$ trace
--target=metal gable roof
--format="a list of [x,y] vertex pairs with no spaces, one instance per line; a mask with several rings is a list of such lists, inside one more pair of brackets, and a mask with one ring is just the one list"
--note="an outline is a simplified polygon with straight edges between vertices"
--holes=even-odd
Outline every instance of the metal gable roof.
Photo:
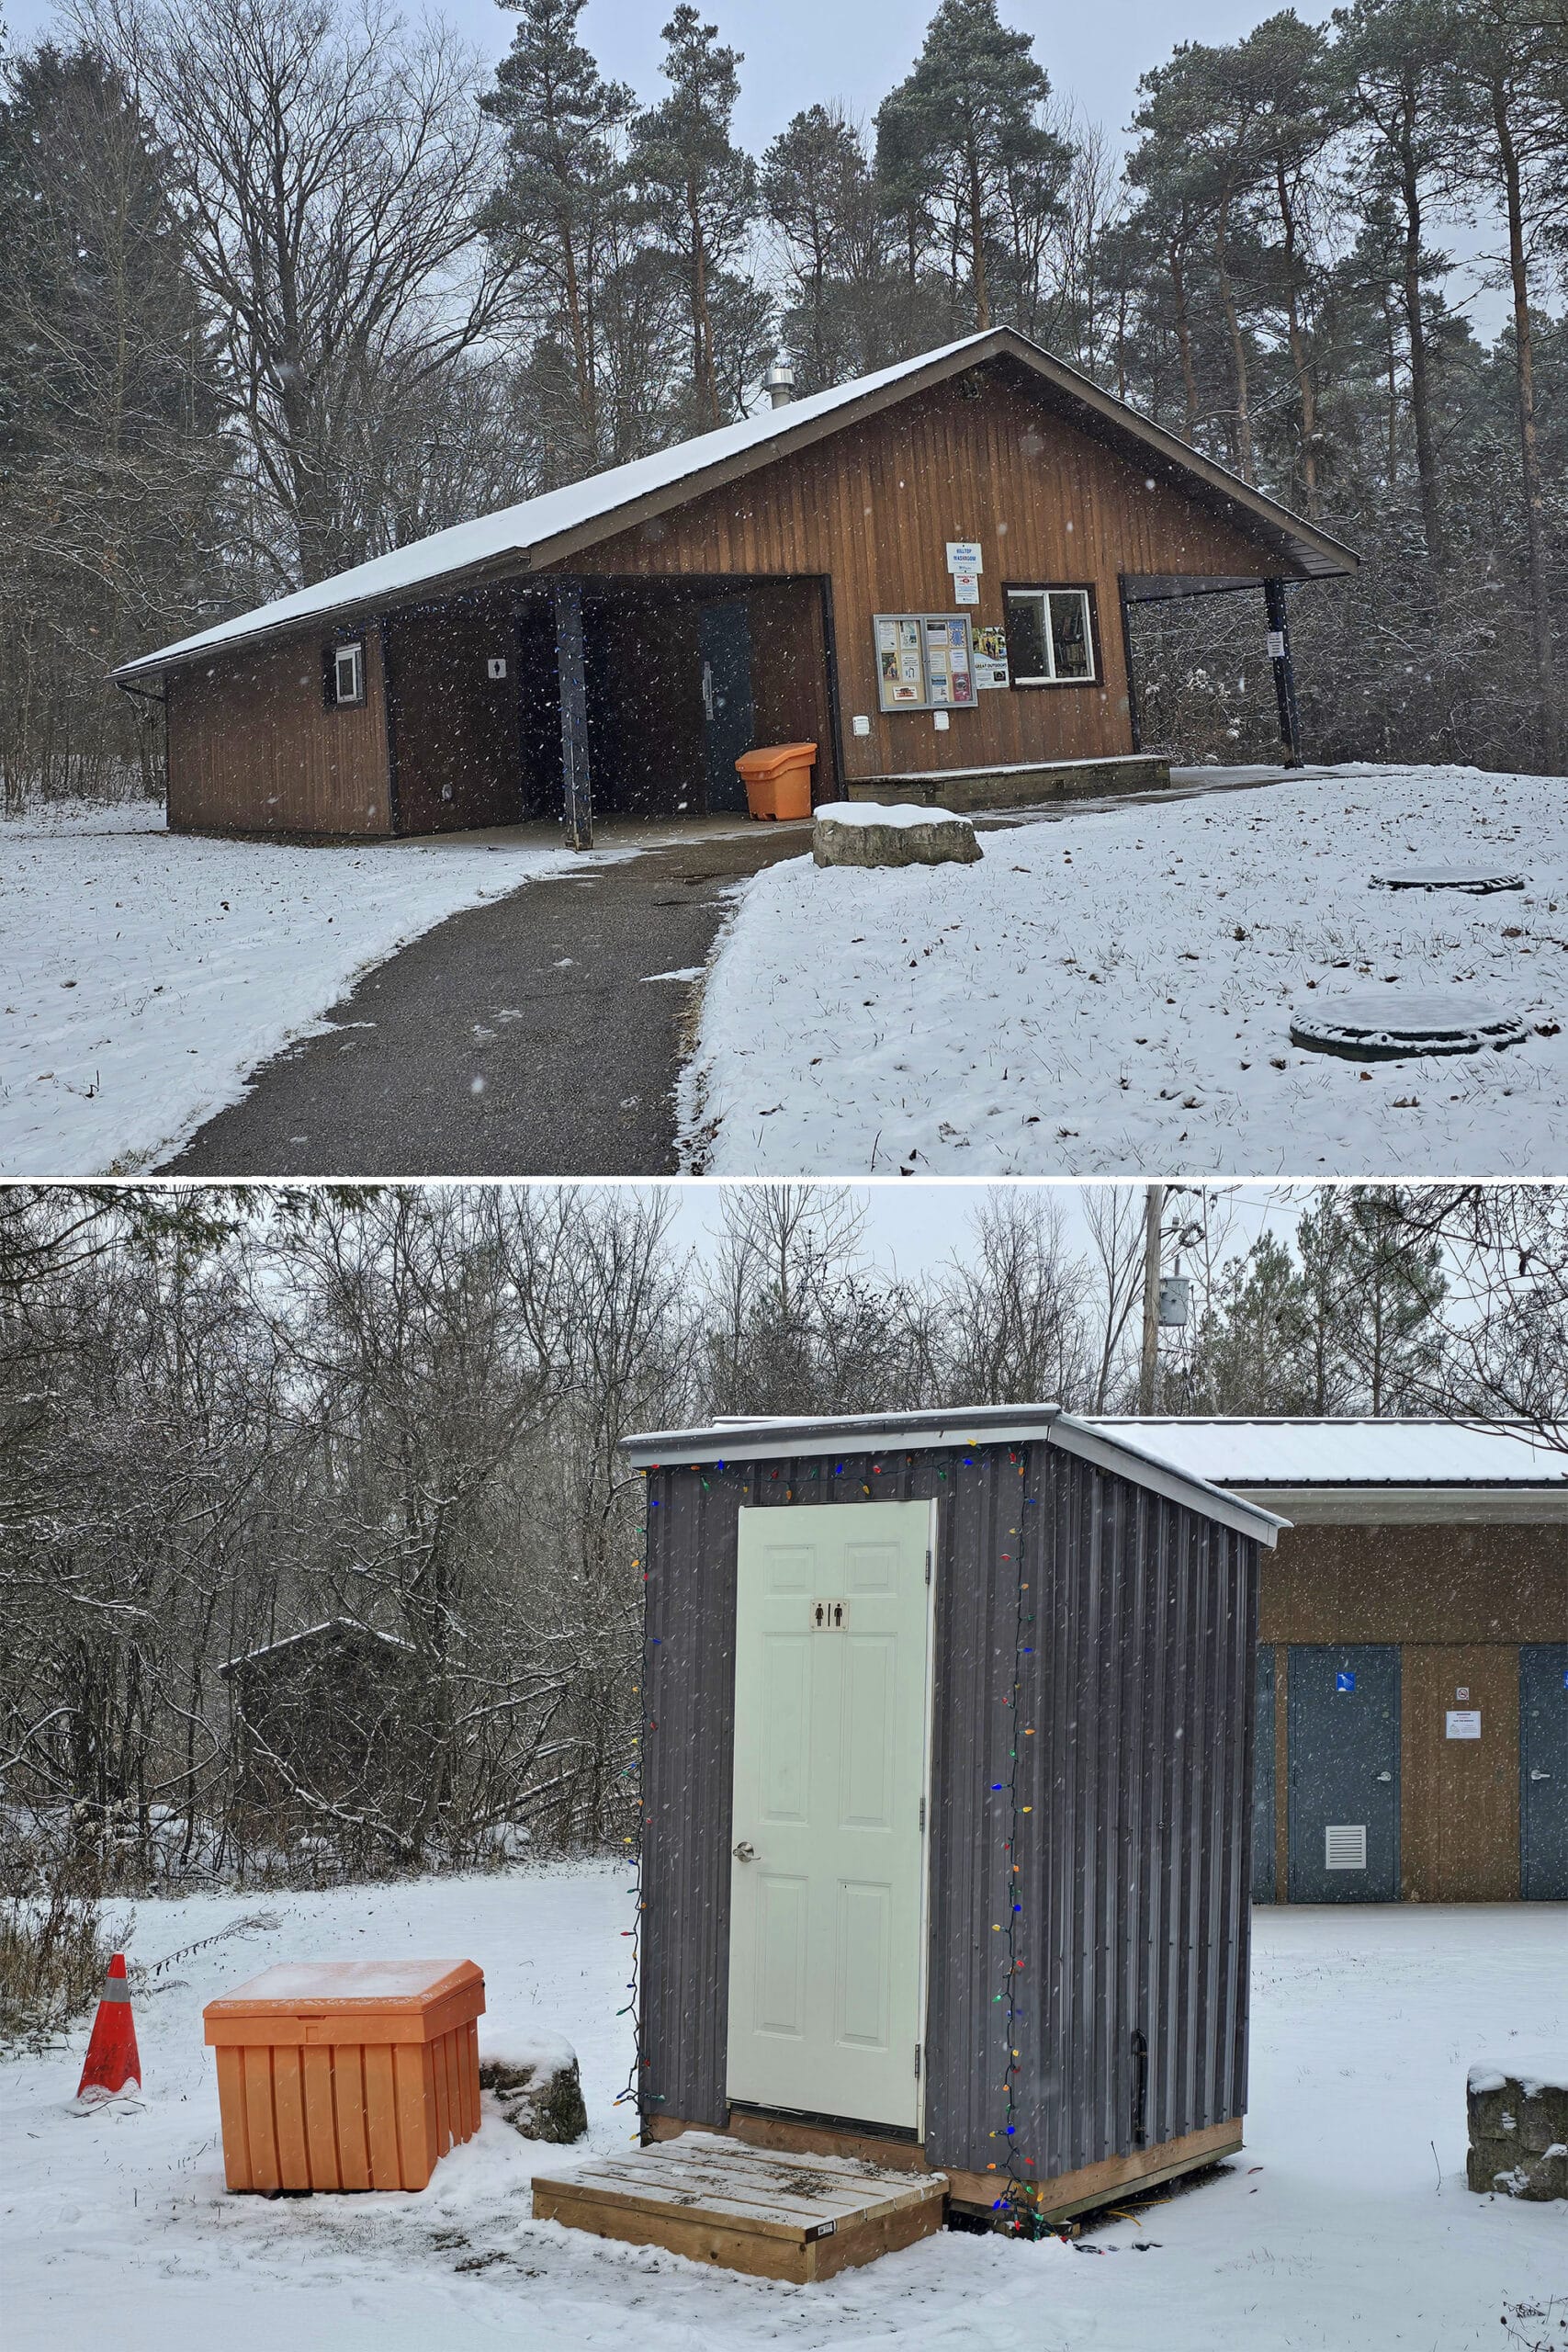
[[1090,1423],[1109,1436],[1130,1442],[1187,1474],[1254,1491],[1259,1488],[1349,1487],[1558,1488],[1568,1494],[1568,1427],[1563,1430],[1563,1450],[1556,1450],[1527,1430],[1503,1425],[1428,1419],[1270,1419],[1176,1417],[1107,1417]]
[[977,333],[851,382],[766,412],[484,516],[443,530],[124,663],[111,674],[119,680],[157,673],[216,651],[335,616],[389,608],[437,586],[446,593],[556,561],[625,527],[633,514],[667,510],[986,360],[1010,358],[1055,391],[1077,421],[1105,437],[1136,446],[1141,459],[1181,479],[1209,503],[1223,503],[1238,526],[1266,540],[1303,576],[1335,576],[1354,571],[1359,561],[1349,548],[1212,461],[1010,327]]

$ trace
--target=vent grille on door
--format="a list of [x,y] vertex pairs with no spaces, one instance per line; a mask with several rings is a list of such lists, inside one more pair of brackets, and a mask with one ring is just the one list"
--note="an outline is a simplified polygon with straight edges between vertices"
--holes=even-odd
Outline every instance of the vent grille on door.
[[1367,1866],[1367,1833],[1365,1824],[1351,1825],[1327,1825],[1325,1833],[1325,1865],[1327,1870],[1365,1870]]

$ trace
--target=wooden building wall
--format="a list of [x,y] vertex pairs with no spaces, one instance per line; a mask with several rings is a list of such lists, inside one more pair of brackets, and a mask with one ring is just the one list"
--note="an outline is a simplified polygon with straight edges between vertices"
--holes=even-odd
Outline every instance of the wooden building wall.
[[1276,1643],[1365,1643],[1544,1642],[1568,1639],[1568,1523],[1511,1525],[1453,1523],[1371,1527],[1298,1525],[1284,1532],[1262,1564],[1260,1638]]
[[[586,575],[793,574],[829,578],[840,676],[845,780],[938,769],[1121,754],[1132,750],[1129,693],[1120,620],[1119,574],[1253,575],[1282,568],[1243,531],[1166,481],[1154,483],[1136,458],[1121,455],[1053,412],[1018,372],[998,365],[916,396],[754,474],[609,538],[556,567]],[[985,691],[940,734],[930,712],[880,713],[875,683],[872,617],[879,610],[955,610],[944,558],[947,540],[979,538],[985,558],[976,624],[1001,623],[1005,583],[1089,583],[1096,594],[1100,678],[1090,684]],[[869,736],[853,734],[852,715],[870,718]]]
[[[510,594],[455,601],[440,608],[393,616],[387,624],[387,643],[400,831],[408,835],[520,822],[525,804],[520,741],[518,644]],[[487,665],[493,657],[506,662],[505,677],[491,681]]]
[[379,645],[374,626],[364,630],[366,702],[349,709],[327,707],[322,663],[332,631],[322,627],[299,639],[257,644],[173,671],[166,680],[170,829],[243,831],[255,834],[385,835],[390,831],[388,749]]
[[[1280,1535],[1277,1551],[1262,1555],[1259,1633],[1275,1649],[1276,1883],[1282,1896],[1289,1884],[1289,1676],[1291,1644],[1389,1644],[1400,1647],[1400,1894],[1406,1902],[1517,1901],[1520,1895],[1519,1645],[1568,1641],[1568,1523],[1450,1524],[1393,1526],[1298,1526]],[[1446,1712],[1458,1702],[1481,1710],[1484,1736],[1474,1742],[1446,1737]]]

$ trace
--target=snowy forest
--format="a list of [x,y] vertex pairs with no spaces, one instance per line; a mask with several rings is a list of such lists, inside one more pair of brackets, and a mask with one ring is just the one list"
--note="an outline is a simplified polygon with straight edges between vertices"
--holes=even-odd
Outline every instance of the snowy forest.
[[87,1895],[227,1882],[306,1883],[617,1846],[632,1826],[640,1613],[639,1483],[616,1455],[621,1437],[739,1412],[865,1412],[953,1403],[1055,1401],[1081,1411],[1400,1415],[1517,1420],[1568,1446],[1568,1196],[1546,1187],[1296,1192],[1250,1239],[1234,1193],[1174,1187],[1159,1204],[1160,1261],[1192,1279],[1191,1316],[1148,1357],[1143,1343],[1147,1196],[1139,1187],[1089,1187],[1071,1215],[1040,1189],[978,1191],[948,1259],[910,1276],[873,1249],[854,1194],[815,1187],[716,1189],[705,1240],[682,1237],[669,1190],[523,1185],[442,1189],[12,1188],[0,1194],[0,1891],[20,1896],[44,1883]]
[[[1353,0],[1322,28],[1280,9],[1235,43],[1180,42],[1142,78],[1130,125],[1090,123],[999,0],[940,0],[912,68],[863,122],[824,91],[754,156],[733,135],[744,58],[685,0],[664,28],[664,87],[648,102],[605,74],[580,38],[583,0],[503,0],[518,21],[510,51],[491,74],[435,19],[413,28],[368,0],[70,0],[46,40],[0,46],[0,766],[12,810],[28,794],[158,788],[157,714],[105,686],[117,660],[421,535],[726,422],[757,404],[767,362],[787,356],[807,393],[993,322],[1008,322],[1361,551],[1362,574],[1300,597],[1295,613],[1306,741],[1313,758],[1454,759],[1555,774],[1564,762],[1561,637],[1568,582],[1568,21],[1564,0]],[[1200,599],[1138,624],[1145,741],[1190,758],[1272,755],[1271,695],[1254,598]],[[1477,287],[1497,332],[1480,334],[1471,313]]]

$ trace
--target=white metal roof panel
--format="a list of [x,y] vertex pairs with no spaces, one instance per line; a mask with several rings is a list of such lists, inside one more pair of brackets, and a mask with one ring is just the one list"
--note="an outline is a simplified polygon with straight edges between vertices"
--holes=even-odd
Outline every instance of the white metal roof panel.
[[1466,1423],[1438,1419],[1288,1419],[1113,1417],[1095,1419],[1090,1426],[1129,1442],[1189,1475],[1251,1491],[1262,1487],[1550,1487],[1568,1488],[1568,1423],[1563,1428],[1562,1451],[1508,1425]]

